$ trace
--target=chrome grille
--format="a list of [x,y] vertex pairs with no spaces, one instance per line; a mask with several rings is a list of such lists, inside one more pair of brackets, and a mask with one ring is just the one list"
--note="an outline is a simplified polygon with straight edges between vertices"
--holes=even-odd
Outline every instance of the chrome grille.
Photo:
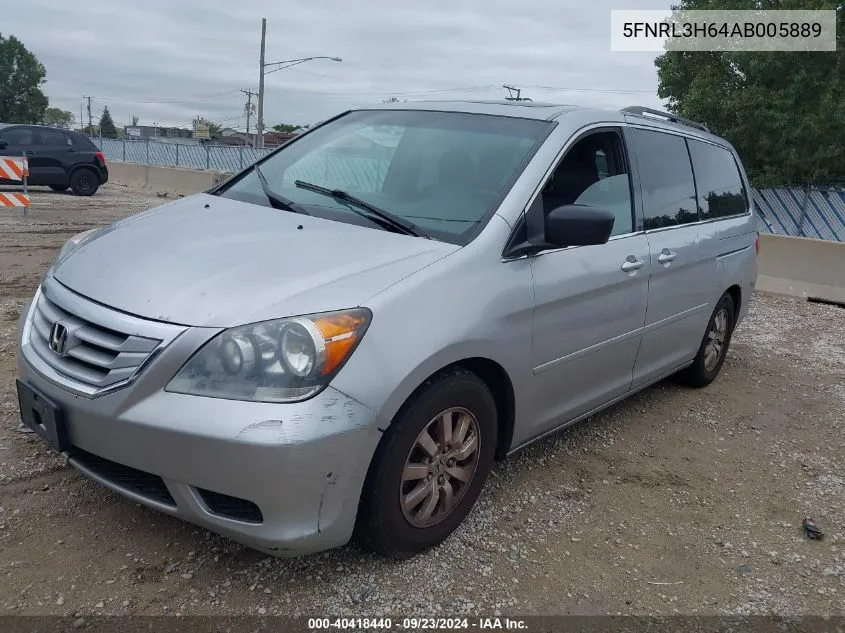
[[[120,383],[132,377],[163,341],[159,339],[149,338],[110,329],[76,315],[60,307],[41,292],[32,314],[30,343],[36,354],[48,365],[62,375],[98,391]],[[50,347],[51,330],[55,323],[60,323],[67,329],[63,349],[59,354]]]

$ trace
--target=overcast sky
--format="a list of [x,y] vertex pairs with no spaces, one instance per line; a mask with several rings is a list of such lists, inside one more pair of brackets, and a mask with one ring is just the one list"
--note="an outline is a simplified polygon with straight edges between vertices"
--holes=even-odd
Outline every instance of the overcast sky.
[[73,112],[78,119],[83,95],[93,95],[92,110],[97,118],[107,104],[118,126],[129,123],[134,113],[142,124],[187,125],[198,114],[225,125],[243,128],[245,96],[238,89],[257,89],[261,17],[268,19],[267,62],[320,55],[343,57],[342,63],[319,59],[266,76],[265,124],[316,122],[349,107],[375,103],[393,95],[411,100],[443,98],[502,99],[504,83],[523,88],[523,95],[541,101],[615,107],[635,104],[658,107],[654,54],[610,52],[609,28],[611,8],[667,9],[672,0],[511,0],[427,0],[413,4],[394,0],[311,0],[307,3],[264,0],[110,0],[80,3],[63,0],[10,0],[4,8],[0,33],[18,36],[47,68],[46,92],[51,104]]

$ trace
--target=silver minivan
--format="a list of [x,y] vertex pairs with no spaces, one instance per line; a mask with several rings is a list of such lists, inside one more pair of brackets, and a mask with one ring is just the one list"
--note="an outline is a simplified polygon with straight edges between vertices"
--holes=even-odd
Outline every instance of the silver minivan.
[[344,113],[310,130],[219,186],[75,237],[65,245],[21,318],[18,389],[22,420],[81,472],[134,501],[185,519],[274,555],[295,555],[342,545],[352,537],[388,556],[409,556],[445,539],[470,512],[496,460],[672,374],[695,388],[710,384],[722,368],[734,328],[747,312],[756,278],[757,226],[746,175],[733,148],[699,124],[645,108],[606,111],[524,102],[397,103]]

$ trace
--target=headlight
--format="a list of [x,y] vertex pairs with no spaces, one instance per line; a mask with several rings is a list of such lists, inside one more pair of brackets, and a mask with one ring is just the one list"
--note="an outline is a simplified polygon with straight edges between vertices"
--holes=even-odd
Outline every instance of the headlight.
[[200,349],[182,368],[166,387],[166,391],[202,396],[261,402],[292,402],[307,399],[323,389],[340,369],[362,338],[370,322],[371,312],[363,307],[350,310],[274,320],[233,328],[220,333]]

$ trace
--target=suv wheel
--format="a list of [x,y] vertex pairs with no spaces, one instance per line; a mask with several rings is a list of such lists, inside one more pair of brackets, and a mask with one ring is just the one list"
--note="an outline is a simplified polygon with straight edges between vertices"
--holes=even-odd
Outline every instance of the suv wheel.
[[385,555],[397,558],[407,557],[439,543],[452,533],[468,514],[478,497],[492,467],[497,439],[497,413],[494,399],[486,385],[475,375],[463,369],[450,369],[430,380],[403,408],[392,423],[371,464],[364,490],[356,528],[357,537],[366,546]]
[[704,336],[692,365],[681,371],[678,375],[679,380],[684,384],[694,387],[704,387],[711,383],[718,375],[725,360],[735,323],[735,307],[733,298],[726,292],[720,299],[710,319]]
[[95,172],[86,168],[82,168],[73,172],[70,179],[70,187],[74,194],[81,196],[91,196],[99,189],[99,179]]

